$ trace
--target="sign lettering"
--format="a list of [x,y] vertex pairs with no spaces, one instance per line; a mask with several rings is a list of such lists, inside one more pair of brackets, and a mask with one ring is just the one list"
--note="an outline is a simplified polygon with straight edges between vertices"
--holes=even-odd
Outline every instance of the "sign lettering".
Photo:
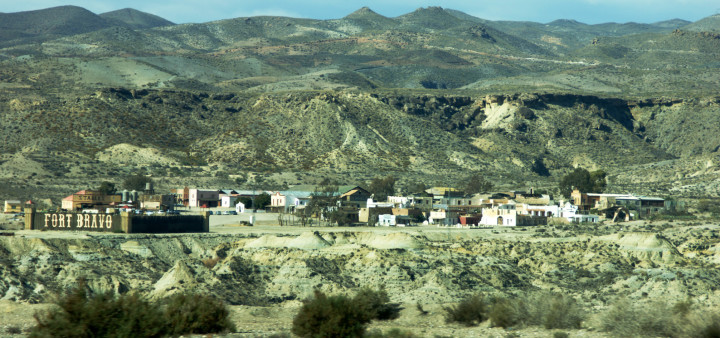
[[113,223],[113,217],[119,217],[118,215],[106,214],[87,214],[63,213],[59,214],[55,213],[47,213],[40,216],[36,221],[37,226],[47,228],[90,229],[112,229]]

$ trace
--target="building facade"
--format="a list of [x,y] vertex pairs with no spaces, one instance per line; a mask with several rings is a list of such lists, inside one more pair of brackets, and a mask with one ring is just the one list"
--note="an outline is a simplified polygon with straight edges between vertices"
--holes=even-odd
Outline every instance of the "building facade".
[[71,211],[85,209],[100,209],[112,207],[120,203],[122,198],[121,195],[107,195],[100,191],[88,190],[82,190],[64,198],[61,204],[61,208],[65,210]]

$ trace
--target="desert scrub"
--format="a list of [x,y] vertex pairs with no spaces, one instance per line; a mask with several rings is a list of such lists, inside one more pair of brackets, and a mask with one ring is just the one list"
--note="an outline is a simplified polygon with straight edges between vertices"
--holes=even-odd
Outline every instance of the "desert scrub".
[[360,337],[364,336],[367,324],[374,319],[385,320],[398,318],[400,308],[395,304],[388,304],[389,298],[384,290],[377,291],[365,288],[360,290],[356,296],[352,298],[342,295],[336,295],[328,296],[316,289],[313,297],[306,300],[293,320],[292,334],[302,337]]
[[208,295],[190,294],[184,294],[180,293],[171,296],[164,301],[164,319],[167,326],[167,332],[172,335],[195,334],[214,333],[219,332],[234,331],[235,327],[229,318],[229,311],[221,300]]
[[455,306],[449,307],[444,307],[445,312],[445,318],[447,323],[455,322],[460,323],[466,326],[472,326],[477,325],[487,319],[488,311],[488,304],[483,294],[475,294],[463,300]]
[[631,302],[625,299],[621,299],[600,315],[600,328],[615,336],[680,337],[720,337],[720,316],[717,309],[704,308],[696,306],[689,301],[684,301],[671,305],[661,301],[654,301],[641,303]]
[[30,337],[102,337],[106,336],[121,337],[154,337],[195,333],[213,333],[235,330],[228,317],[229,314],[223,302],[207,296],[178,294],[154,303],[135,293],[116,295],[111,292],[92,294],[87,291],[83,282],[78,287],[55,300],[56,308],[35,314],[37,325],[30,332]]
[[397,303],[389,303],[390,300],[385,290],[381,289],[376,291],[369,288],[362,288],[352,300],[361,311],[366,312],[371,319],[384,320],[388,320],[397,319],[399,316],[399,312],[401,309]]
[[55,302],[58,308],[34,314],[37,324],[30,333],[30,337],[100,337],[104,336],[131,337],[143,336],[148,337],[157,337],[165,335],[165,327],[162,317],[162,312],[159,305],[151,303],[137,294],[126,294],[116,297],[109,292],[92,295],[85,290],[85,285],[81,285],[64,296],[58,298]]
[[580,328],[585,317],[585,312],[572,297],[551,293],[539,292],[513,297],[486,297],[475,295],[464,300],[455,307],[446,308],[446,321],[451,322],[458,322],[468,326],[476,325],[489,318],[491,326],[507,328],[534,325],[542,326],[548,329],[576,329]]

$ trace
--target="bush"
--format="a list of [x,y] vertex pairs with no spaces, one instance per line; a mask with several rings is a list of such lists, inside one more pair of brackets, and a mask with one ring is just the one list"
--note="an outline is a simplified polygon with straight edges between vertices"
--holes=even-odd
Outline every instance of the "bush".
[[38,324],[30,333],[30,337],[45,337],[49,336],[64,337],[92,337],[113,335],[119,337],[157,337],[165,334],[165,326],[162,320],[162,313],[159,306],[153,304],[136,294],[126,294],[116,298],[109,292],[90,296],[85,289],[85,285],[81,283],[79,287],[55,301],[59,308],[35,314],[35,318]]
[[222,301],[211,296],[194,294],[176,294],[165,300],[165,306],[164,317],[166,325],[168,325],[168,333],[173,335],[215,333],[217,332],[234,331],[235,327],[229,318],[229,312]]
[[642,303],[632,303],[627,300],[620,300],[607,310],[600,317],[600,328],[617,336],[678,337],[695,337],[699,338],[720,337],[720,317],[717,313],[717,309],[699,308],[688,301],[681,301],[672,306],[661,301]]
[[389,298],[385,290],[382,289],[377,291],[367,288],[362,288],[353,299],[353,301],[360,310],[366,313],[371,319],[384,320],[390,320],[398,318],[400,310],[399,304],[393,303],[389,303]]
[[585,316],[584,312],[577,303],[574,298],[560,294],[553,294],[549,295],[540,295],[535,303],[535,313],[542,314],[541,319],[541,324],[547,329],[580,329]]
[[463,300],[457,305],[453,307],[444,307],[446,322],[457,322],[469,326],[477,325],[487,319],[488,307],[483,295],[477,294]]
[[235,330],[228,317],[228,312],[223,303],[210,297],[197,295],[177,295],[155,304],[151,303],[139,294],[124,294],[117,296],[110,292],[91,294],[87,291],[83,281],[79,286],[67,294],[56,299],[57,308],[34,314],[38,324],[29,334],[33,337],[93,337],[104,336],[127,337],[153,337],[191,333],[210,333]]
[[495,298],[492,302],[488,316],[493,327],[498,327],[507,328],[521,325],[524,320],[528,319],[527,306],[523,301],[515,299],[511,300],[504,298]]
[[579,329],[585,317],[584,311],[572,297],[550,293],[536,293],[513,298],[497,297],[486,299],[477,295],[465,300],[453,308],[444,308],[447,312],[446,316],[447,322],[458,322],[470,326],[478,324],[486,319],[490,320],[491,326],[507,328],[512,327],[520,327],[528,325],[536,325],[543,326],[547,329]]
[[372,318],[355,306],[353,300],[343,295],[327,296],[320,291],[316,290],[313,298],[306,300],[298,313],[293,320],[292,333],[301,337],[362,337],[365,331],[365,324],[369,323]]
[[611,332],[620,336],[660,336],[671,337],[677,330],[673,316],[673,312],[665,303],[655,303],[639,305],[623,299],[617,302],[602,315],[601,322],[601,328],[605,331]]
[[377,291],[367,288],[363,288],[352,299],[342,295],[334,296],[327,296],[321,292],[316,290],[313,298],[306,300],[298,313],[294,318],[292,332],[300,337],[361,337],[365,332],[365,325],[374,319],[387,320],[398,318],[401,309],[398,304],[390,303],[386,291],[381,289]]

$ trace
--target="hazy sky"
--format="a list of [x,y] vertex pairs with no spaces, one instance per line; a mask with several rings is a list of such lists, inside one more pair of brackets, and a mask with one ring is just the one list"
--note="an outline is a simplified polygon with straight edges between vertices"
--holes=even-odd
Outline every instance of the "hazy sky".
[[437,6],[459,10],[474,16],[491,20],[535,21],[544,23],[559,19],[572,19],[590,24],[608,22],[634,22],[649,23],[677,18],[694,21],[720,12],[720,1],[716,0],[520,0],[446,0],[442,1],[378,0],[368,0],[357,2],[336,0],[332,1],[320,0],[124,0],[0,0],[0,11],[5,13],[40,9],[64,5],[73,5],[82,7],[99,14],[105,12],[128,7],[160,16],[176,23],[198,23],[231,18],[264,15],[275,15],[306,18],[325,19],[340,18],[362,7],[366,6],[387,17],[393,17],[408,13],[420,7]]

